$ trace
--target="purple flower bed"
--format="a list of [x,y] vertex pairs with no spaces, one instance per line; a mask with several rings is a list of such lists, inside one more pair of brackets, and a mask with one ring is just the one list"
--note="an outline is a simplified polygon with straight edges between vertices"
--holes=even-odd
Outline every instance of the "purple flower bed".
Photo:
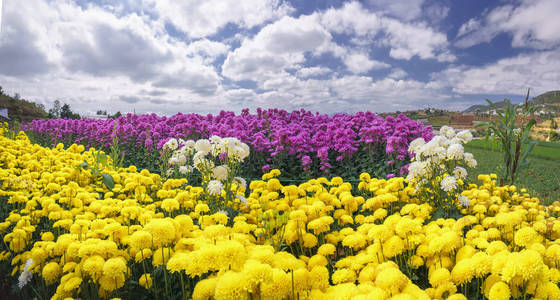
[[432,132],[430,127],[409,119],[402,114],[396,117],[389,116],[384,118],[370,112],[361,112],[354,114],[340,114],[329,115],[314,113],[303,110],[290,112],[276,109],[262,110],[258,108],[256,114],[252,114],[246,109],[240,114],[223,111],[216,115],[185,114],[179,113],[171,117],[159,116],[154,114],[140,115],[129,114],[118,118],[105,120],[89,119],[74,120],[68,119],[36,120],[24,125],[24,129],[41,142],[53,144],[60,142],[67,144],[75,143],[107,150],[116,134],[122,149],[129,152],[139,148],[149,152],[159,149],[169,138],[198,139],[217,135],[223,137],[235,137],[250,145],[252,153],[260,155],[259,169],[266,164],[288,158],[297,161],[301,170],[317,167],[327,173],[335,163],[352,157],[356,152],[382,152],[387,156],[385,160],[408,161],[408,143],[418,137],[431,140]]

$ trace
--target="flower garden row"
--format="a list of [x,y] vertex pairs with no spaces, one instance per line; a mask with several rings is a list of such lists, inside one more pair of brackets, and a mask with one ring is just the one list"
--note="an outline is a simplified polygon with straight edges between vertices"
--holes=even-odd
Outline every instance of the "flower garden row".
[[[362,172],[357,190],[339,177],[313,179],[298,185],[282,185],[278,178],[280,171],[273,169],[245,187],[242,181],[229,180],[223,170],[208,175],[203,186],[192,185],[185,179],[167,179],[136,167],[116,168],[100,159],[99,151],[79,146],[46,148],[32,143],[22,132],[15,140],[0,136],[0,211],[9,211],[0,226],[3,242],[0,254],[0,273],[11,273],[14,286],[18,285],[24,298],[55,299],[75,298],[202,299],[445,299],[487,298],[492,299],[529,298],[560,299],[560,236],[559,205],[544,206],[535,198],[513,186],[496,187],[495,176],[480,175],[480,186],[462,183],[463,167],[475,164],[462,150],[454,133],[449,133],[449,140],[441,136],[427,143],[416,141],[410,147],[419,149],[408,178],[376,179]],[[438,201],[446,201],[450,209],[458,209],[461,215],[456,218],[436,218]],[[208,205],[210,197],[228,199],[229,211],[217,211]],[[209,194],[209,181],[221,181],[229,183],[229,188]],[[221,140],[215,145],[227,145],[244,155],[241,144]],[[195,149],[212,155],[213,147],[200,143]],[[109,174],[114,182],[106,185],[103,174]],[[207,164],[210,160],[199,155],[198,161]],[[425,173],[430,182],[424,182],[419,173]],[[441,173],[447,167],[453,172]]]
[[299,179],[323,176],[328,172],[333,176],[354,176],[364,171],[373,172],[376,176],[384,177],[389,174],[406,174],[404,167],[409,161],[407,149],[410,142],[419,137],[430,139],[432,135],[431,128],[410,119],[403,115],[396,117],[389,116],[384,118],[369,112],[360,112],[352,115],[348,114],[321,115],[302,110],[289,113],[283,110],[272,109],[266,110],[258,109],[254,115],[245,110],[239,115],[222,111],[219,115],[177,114],[171,117],[159,116],[154,114],[137,116],[130,114],[116,119],[96,120],[92,119],[72,120],[68,119],[36,120],[22,127],[32,140],[46,146],[53,146],[61,142],[67,147],[74,143],[97,148],[108,153],[112,144],[117,143],[120,150],[125,152],[125,165],[133,165],[151,170],[159,170],[159,151],[165,142],[172,138],[193,139],[208,138],[213,135],[224,137],[234,137],[251,146],[251,155],[244,165],[242,173],[245,177],[252,178],[258,177],[269,170],[276,168],[281,169],[286,178]]

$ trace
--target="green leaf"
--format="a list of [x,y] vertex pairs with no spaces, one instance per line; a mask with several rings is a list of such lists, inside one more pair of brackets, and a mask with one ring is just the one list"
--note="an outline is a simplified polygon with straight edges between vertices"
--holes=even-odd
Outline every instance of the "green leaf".
[[85,161],[81,163],[77,166],[76,165],[76,170],[87,170],[89,167],[88,163]]
[[103,173],[101,174],[102,178],[102,183],[110,190],[112,190],[113,189],[115,184],[112,175],[105,173]]

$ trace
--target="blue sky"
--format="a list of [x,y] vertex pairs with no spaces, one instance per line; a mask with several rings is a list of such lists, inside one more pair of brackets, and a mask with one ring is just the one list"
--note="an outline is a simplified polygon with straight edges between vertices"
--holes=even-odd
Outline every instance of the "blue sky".
[[291,110],[303,108],[326,113],[364,111],[386,112],[431,107],[460,111],[473,104],[484,103],[486,98],[497,101],[505,98],[520,101],[530,86],[533,97],[547,90],[560,90],[560,0],[516,0],[488,1],[414,0],[404,1],[382,0],[348,1],[322,0],[207,0],[203,1],[133,0],[118,1],[0,0],[2,11],[0,33],[0,84],[6,92],[50,106],[57,98],[83,114],[93,114],[98,109],[126,112],[172,114],[179,112],[214,113],[220,111],[276,107]]

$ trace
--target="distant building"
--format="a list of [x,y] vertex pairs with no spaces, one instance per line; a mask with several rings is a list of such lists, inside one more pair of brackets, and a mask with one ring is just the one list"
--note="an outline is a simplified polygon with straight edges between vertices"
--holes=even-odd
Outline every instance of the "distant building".
[[0,121],[11,120],[9,117],[8,110],[7,108],[3,108],[1,109],[0,110]]

